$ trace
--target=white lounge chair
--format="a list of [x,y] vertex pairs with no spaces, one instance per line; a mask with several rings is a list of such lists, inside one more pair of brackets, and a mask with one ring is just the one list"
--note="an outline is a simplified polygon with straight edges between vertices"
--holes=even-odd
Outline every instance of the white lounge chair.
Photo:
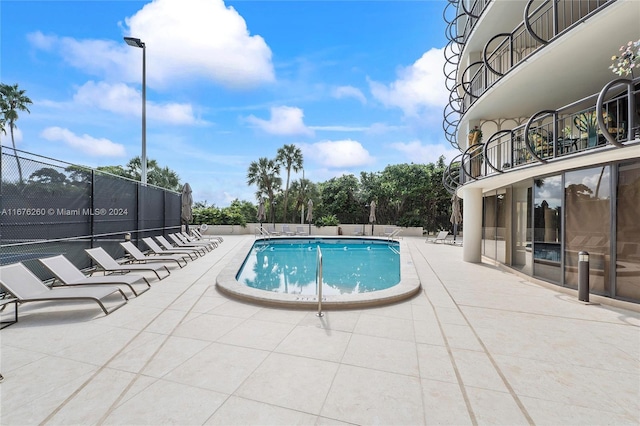
[[[49,288],[34,274],[21,263],[17,263],[0,267],[0,284],[21,303],[40,301],[57,301],[84,300],[95,301],[100,307],[106,315],[125,305],[128,299],[122,290],[116,286],[84,287],[79,286],[69,287],[59,287]],[[125,299],[109,310],[105,305],[105,299],[117,292]]]
[[[53,257],[38,259],[42,264],[54,274],[61,283],[68,286],[85,285],[110,285],[114,286],[123,285],[127,286],[136,297],[150,289],[150,285],[145,276],[132,274],[122,275],[96,276],[86,276],[70,261],[63,255],[58,255]],[[142,279],[146,285],[145,289],[141,291],[136,291],[132,285]]]
[[294,234],[294,232],[290,229],[289,225],[282,225],[282,234],[284,234],[288,236],[293,236]]
[[182,253],[194,253],[200,256],[206,254],[206,250],[201,248],[187,247],[179,246],[175,246],[165,238],[161,235],[155,236],[156,240],[164,250],[168,251],[172,251],[181,250]]
[[204,239],[194,234],[190,234],[186,232],[181,232],[180,235],[181,235],[188,241],[194,241],[211,244],[213,248],[217,248],[219,244],[219,240],[215,239]]
[[[185,260],[183,256],[170,254],[160,255],[146,255],[142,252],[131,242],[127,241],[128,242],[120,242],[121,245],[128,254],[132,256],[135,261],[140,263],[155,262],[161,262],[165,263],[170,262],[176,262],[180,268],[181,268],[187,265],[187,261]],[[184,261],[184,265],[180,263]]]
[[182,250],[178,249],[172,250],[168,250],[164,249],[150,237],[142,237],[143,242],[147,245],[154,254],[159,255],[167,255],[171,254],[180,255],[186,260],[187,256],[192,260],[198,259],[198,253],[190,250]]
[[265,227],[263,229],[268,235],[273,236],[278,236],[282,234],[280,232],[276,230],[274,225],[265,225]]
[[401,228],[395,228],[397,229],[393,229],[390,233],[387,233],[385,232],[386,237],[390,240],[393,240],[397,238],[395,237],[398,237],[402,230]]
[[425,242],[437,243],[439,242],[444,243],[449,233],[448,231],[440,231],[435,238],[431,239],[427,239]]
[[203,245],[212,250],[218,247],[218,242],[213,240],[200,240],[187,234],[186,232],[182,232],[174,234],[184,242],[188,244],[192,243],[198,245]]
[[305,236],[309,235],[307,234],[309,233],[305,230],[304,226],[297,226],[296,229],[296,235]]
[[[135,271],[149,271],[155,273],[159,280],[163,279],[170,275],[170,271],[166,265],[140,264],[120,264],[101,247],[98,247],[90,249],[84,249],[87,253],[98,265],[104,272],[122,272],[120,273]],[[162,278],[158,272],[164,269],[168,273]]]
[[219,236],[207,235],[201,233],[201,231],[195,228],[191,228],[191,232],[200,239],[204,240],[207,239],[215,239],[221,243],[225,240],[223,238]]
[[174,244],[176,246],[180,248],[194,248],[199,250],[203,250],[203,254],[206,254],[207,251],[211,251],[211,250],[208,246],[201,244],[191,243],[187,243],[182,240],[178,235],[179,234],[168,234],[169,237]]
[[384,231],[381,235],[389,239],[394,239],[401,232],[401,228],[386,227],[385,226]]

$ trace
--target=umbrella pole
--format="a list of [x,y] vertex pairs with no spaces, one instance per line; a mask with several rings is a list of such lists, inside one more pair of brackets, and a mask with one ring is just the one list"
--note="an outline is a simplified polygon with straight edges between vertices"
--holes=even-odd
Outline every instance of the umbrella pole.
[[453,241],[455,242],[456,240],[458,224],[456,223],[454,223],[453,232]]

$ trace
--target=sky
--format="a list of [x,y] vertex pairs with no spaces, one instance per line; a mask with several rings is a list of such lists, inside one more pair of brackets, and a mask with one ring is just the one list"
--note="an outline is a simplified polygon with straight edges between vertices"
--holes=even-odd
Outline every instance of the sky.
[[[19,85],[33,101],[29,113],[20,112],[15,136],[18,149],[72,163],[89,166],[122,165],[141,153],[142,81],[142,49],[127,46],[122,37],[140,38],[146,45],[146,156],[177,172],[182,183],[190,183],[194,200],[225,207],[235,199],[255,202],[256,187],[247,186],[246,177],[250,163],[262,157],[275,158],[278,148],[292,143],[301,149],[304,159],[304,177],[318,183],[340,175],[382,171],[388,164],[436,162],[441,154],[449,161],[458,153],[446,141],[442,127],[443,111],[449,96],[443,75],[445,26],[442,16],[447,0],[381,1],[248,1],[197,0],[111,1],[61,1],[1,0],[0,5],[0,82]],[[11,146],[10,136],[0,135],[2,145]],[[291,180],[302,178],[302,172],[292,175]]]

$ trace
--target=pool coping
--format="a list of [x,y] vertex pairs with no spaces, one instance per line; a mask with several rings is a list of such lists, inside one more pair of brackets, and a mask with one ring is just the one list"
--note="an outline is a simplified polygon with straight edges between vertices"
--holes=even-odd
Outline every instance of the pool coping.
[[[239,248],[239,255],[233,257],[216,277],[216,286],[223,293],[237,299],[268,306],[304,309],[313,309],[318,308],[318,300],[317,296],[278,293],[251,288],[238,282],[235,278],[254,242],[263,239],[259,238],[254,241],[248,241]],[[407,245],[404,241],[400,239],[400,282],[391,288],[367,293],[322,296],[322,308],[345,309],[378,306],[392,303],[410,298],[420,291],[421,284]],[[361,237],[339,236],[340,239],[364,239]],[[287,236],[270,238],[274,239],[291,239],[297,237]],[[366,237],[367,238],[386,242],[387,238]],[[300,236],[305,239],[314,238],[307,236]]]

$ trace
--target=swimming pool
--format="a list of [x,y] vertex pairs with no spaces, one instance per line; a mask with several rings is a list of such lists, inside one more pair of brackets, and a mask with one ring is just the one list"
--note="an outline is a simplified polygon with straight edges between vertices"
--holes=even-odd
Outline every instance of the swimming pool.
[[383,290],[400,283],[400,261],[399,243],[395,241],[354,239],[297,239],[259,240],[254,244],[236,277],[237,281],[252,288],[280,293],[315,295],[317,291],[316,277],[317,267],[317,247],[321,250],[323,258],[323,295],[352,294]]
[[[312,291],[305,288],[305,292],[291,293],[268,291],[254,288],[238,281],[240,271],[254,246],[259,246],[266,242],[273,243],[279,240],[293,240],[299,242],[308,240],[326,243],[334,243],[339,240],[342,244],[343,251],[339,255],[345,256],[344,244],[357,244],[370,243],[390,251],[389,242],[386,238],[341,236],[337,237],[273,237],[269,239],[248,239],[240,244],[229,257],[229,261],[222,269],[216,279],[216,286],[221,293],[241,300],[264,305],[280,307],[314,309],[319,305],[315,285],[315,255],[312,267],[307,267],[308,271],[301,271],[298,265],[295,275],[300,275],[310,274],[313,278]],[[399,252],[399,282],[387,288],[373,291],[359,292],[337,288],[324,292],[322,300],[322,306],[329,309],[338,308],[355,308],[373,306],[390,303],[411,297],[420,290],[420,283],[405,240],[392,242],[391,246]],[[327,261],[323,254],[324,263],[323,276],[323,282],[330,283],[327,279]],[[365,264],[371,271],[375,270],[375,266],[369,262]],[[267,259],[268,265],[274,266],[273,260]],[[291,268],[287,276],[291,278]],[[286,286],[290,285],[292,281],[287,281]],[[295,286],[302,287],[296,281]],[[349,253],[348,245],[345,253]],[[360,279],[362,288],[364,281]],[[362,275],[366,272],[361,268]],[[328,287],[323,286],[323,290]],[[281,278],[276,281],[285,279]]]

